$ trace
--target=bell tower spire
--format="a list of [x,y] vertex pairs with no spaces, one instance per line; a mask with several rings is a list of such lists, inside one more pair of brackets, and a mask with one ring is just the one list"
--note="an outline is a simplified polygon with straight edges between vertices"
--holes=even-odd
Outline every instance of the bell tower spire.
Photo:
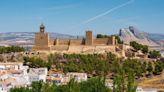
[[40,33],[44,33],[45,31],[45,27],[43,23],[40,25]]

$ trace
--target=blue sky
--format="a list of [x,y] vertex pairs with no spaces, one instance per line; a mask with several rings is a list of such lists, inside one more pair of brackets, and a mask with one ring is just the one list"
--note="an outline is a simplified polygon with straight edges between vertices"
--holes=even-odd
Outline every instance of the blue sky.
[[83,35],[86,30],[92,30],[95,34],[99,33],[106,34],[114,34],[118,33],[120,28],[125,28],[129,26],[134,26],[141,30],[142,31],[154,33],[160,33],[164,34],[164,0],[0,0],[0,32],[35,32],[39,31],[39,24],[44,23],[46,27],[46,31],[50,32],[54,32],[66,34],[79,35]]

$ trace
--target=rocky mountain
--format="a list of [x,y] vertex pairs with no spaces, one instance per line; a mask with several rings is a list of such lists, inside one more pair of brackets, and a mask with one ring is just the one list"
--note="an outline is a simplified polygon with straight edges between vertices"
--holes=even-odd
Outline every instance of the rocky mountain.
[[[35,33],[33,32],[9,32],[5,33],[0,33],[0,46],[15,45],[33,45],[34,43]],[[60,38],[65,39],[66,38],[71,39],[76,37],[74,36],[64,34],[54,33],[50,32],[52,33],[48,33],[50,34],[50,38],[56,39],[54,38]]]
[[137,41],[139,43],[150,46],[160,46],[161,45],[161,41],[164,40],[164,35],[160,34],[155,34],[143,32],[140,31],[136,28],[132,26],[128,27],[130,28],[126,28],[120,29],[119,35],[122,40],[126,43],[129,44],[130,41]]

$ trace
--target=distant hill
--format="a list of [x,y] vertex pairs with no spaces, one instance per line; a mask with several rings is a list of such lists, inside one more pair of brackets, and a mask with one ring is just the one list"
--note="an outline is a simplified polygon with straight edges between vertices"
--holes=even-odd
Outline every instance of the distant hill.
[[164,34],[158,34],[148,33],[149,37],[156,42],[162,45],[164,45]]
[[[0,46],[13,45],[33,45],[34,43],[35,33],[33,32],[8,32],[4,33],[0,33]],[[66,39],[64,38],[70,39],[75,38],[77,37],[65,34],[54,33],[50,32],[52,33],[48,33],[50,34],[50,38],[55,39],[55,38],[59,38]]]
[[[131,41],[136,41],[143,44],[151,46],[155,46],[164,45],[164,34],[156,34],[143,32],[132,26],[128,27],[130,28],[126,28],[120,29],[119,34],[120,38],[126,43],[129,43]],[[34,43],[35,33],[33,32],[8,32],[4,33],[0,33],[0,46],[13,45],[34,45]],[[72,39],[76,38],[78,37],[77,36],[70,35],[64,34],[56,33],[50,32],[52,33],[48,33],[50,34],[50,38],[55,39],[55,38],[66,39]],[[82,38],[82,36],[79,36],[78,38]]]
[[119,34],[120,38],[126,43],[129,44],[130,41],[137,41],[139,43],[150,46],[160,46],[161,45],[161,41],[164,40],[164,34],[156,34],[143,32],[136,28],[132,26],[128,27],[130,28],[126,28],[120,29]]

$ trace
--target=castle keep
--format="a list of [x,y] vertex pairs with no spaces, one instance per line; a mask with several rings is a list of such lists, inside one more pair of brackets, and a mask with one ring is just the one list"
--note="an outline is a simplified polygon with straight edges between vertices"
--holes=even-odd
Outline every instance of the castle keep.
[[46,31],[45,33],[45,27],[42,23],[40,27],[40,32],[36,33],[35,38],[35,44],[33,48],[33,51],[51,51],[58,52],[75,53],[92,53],[96,52],[101,53],[99,52],[115,51],[115,48],[117,44],[117,41],[114,36],[113,36],[106,38],[94,38],[92,31],[86,31],[86,34],[84,39],[50,39],[49,35]]

